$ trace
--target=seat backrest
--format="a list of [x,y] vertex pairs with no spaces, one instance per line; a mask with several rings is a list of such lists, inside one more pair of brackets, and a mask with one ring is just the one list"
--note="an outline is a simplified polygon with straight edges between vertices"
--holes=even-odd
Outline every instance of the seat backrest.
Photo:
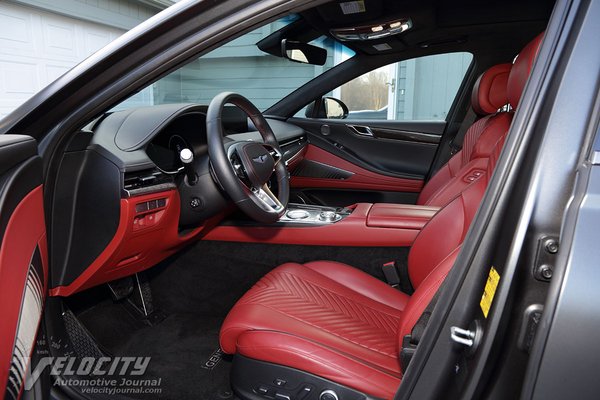
[[[482,199],[505,141],[509,126],[505,130],[496,140],[485,144],[487,155],[484,159],[486,164],[480,167],[486,172],[460,192],[432,218],[416,238],[410,251],[408,261],[409,276],[415,290],[403,312],[399,330],[400,344],[404,336],[410,334],[413,327],[439,288],[455,261],[467,233],[469,227]],[[508,79],[509,104],[514,107],[518,104],[541,42],[541,34],[525,47],[516,59]],[[480,140],[489,141],[483,134]],[[473,151],[483,151],[477,149],[478,143]],[[503,121],[501,126],[505,126],[507,121]],[[511,114],[507,114],[509,121]]]
[[[471,105],[476,114],[482,117],[469,128],[464,137],[462,149],[440,168],[426,184],[420,194],[416,204],[423,205],[444,206],[460,193],[469,184],[481,176],[485,168],[485,162],[476,162],[480,158],[489,156],[489,152],[504,131],[505,132],[510,124],[510,116],[505,113],[498,113],[498,110],[508,103],[507,88],[507,83],[512,64],[499,64],[490,68],[479,77],[474,86],[471,98]],[[479,142],[484,139],[484,143]]]

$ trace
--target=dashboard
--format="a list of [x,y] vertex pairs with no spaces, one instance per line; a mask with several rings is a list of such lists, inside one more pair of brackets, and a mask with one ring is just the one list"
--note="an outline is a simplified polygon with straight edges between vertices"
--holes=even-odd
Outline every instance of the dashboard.
[[[55,295],[69,295],[84,289],[147,269],[205,234],[218,224],[232,208],[232,204],[212,176],[208,151],[206,129],[206,106],[193,104],[167,104],[113,112],[99,119],[73,143],[66,153],[58,173],[58,191],[64,201],[55,204],[53,213],[66,223],[56,225],[51,245],[54,265],[50,292]],[[307,144],[306,134],[300,127],[269,117],[268,122],[280,144],[284,158],[291,169],[300,161]],[[262,141],[261,137],[242,111],[234,107],[225,107],[222,120],[225,141]],[[187,192],[179,152],[184,148],[190,149],[194,156],[194,167],[199,175],[198,188],[191,194]],[[184,208],[190,210],[189,204],[194,204],[192,212],[183,213]]]

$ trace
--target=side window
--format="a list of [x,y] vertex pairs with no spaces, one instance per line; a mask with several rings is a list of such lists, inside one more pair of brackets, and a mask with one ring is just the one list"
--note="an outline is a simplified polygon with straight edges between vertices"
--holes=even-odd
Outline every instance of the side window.
[[367,73],[341,86],[333,91],[332,97],[339,99],[348,107],[348,114],[347,119],[382,120],[445,120],[449,110],[472,59],[472,55],[468,53],[448,53],[411,59],[392,64]]

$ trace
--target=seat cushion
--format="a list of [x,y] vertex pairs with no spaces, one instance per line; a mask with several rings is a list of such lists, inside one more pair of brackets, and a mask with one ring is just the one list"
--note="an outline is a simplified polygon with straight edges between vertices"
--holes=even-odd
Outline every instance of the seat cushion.
[[251,358],[282,364],[312,373],[381,398],[392,398],[400,382],[401,376],[399,361],[398,332],[401,314],[410,297],[365,273],[347,265],[335,262],[320,261],[303,264],[288,263],[276,268],[264,277],[242,297],[228,315],[221,330],[220,340],[222,349],[227,353],[237,353]]

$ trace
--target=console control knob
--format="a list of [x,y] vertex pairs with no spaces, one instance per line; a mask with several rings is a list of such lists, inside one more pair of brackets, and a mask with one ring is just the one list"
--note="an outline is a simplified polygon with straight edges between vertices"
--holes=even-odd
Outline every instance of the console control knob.
[[335,391],[327,389],[322,392],[321,393],[319,396],[319,400],[338,400],[338,396]]
[[309,213],[307,211],[303,210],[291,210],[287,212],[287,217],[294,220],[303,219],[309,217]]
[[336,217],[336,213],[333,211],[322,211],[319,216],[319,218],[323,221],[331,222],[335,221]]

